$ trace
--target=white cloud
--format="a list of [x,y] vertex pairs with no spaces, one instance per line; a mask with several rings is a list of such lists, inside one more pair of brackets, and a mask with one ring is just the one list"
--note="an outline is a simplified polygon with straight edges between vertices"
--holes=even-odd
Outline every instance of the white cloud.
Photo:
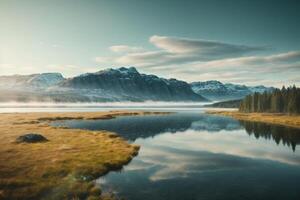
[[300,51],[293,51],[280,53],[269,55],[245,55],[249,53],[266,49],[263,47],[253,47],[242,45],[238,45],[221,42],[205,40],[198,40],[186,38],[180,38],[155,35],[149,38],[149,42],[154,45],[157,49],[151,50],[146,50],[141,47],[130,46],[126,45],[116,45],[109,48],[116,55],[106,56],[100,56],[95,58],[95,62],[103,64],[103,68],[72,65],[56,65],[56,64],[40,66],[2,64],[0,67],[1,72],[7,74],[15,74],[13,73],[25,74],[47,72],[60,72],[68,77],[77,75],[83,73],[97,71],[113,64],[117,66],[124,65],[135,66],[144,73],[156,74],[168,78],[178,78],[189,82],[215,79],[224,82],[228,82],[253,85],[262,84],[279,87],[283,85],[300,84],[299,79],[300,65]]
[[[248,84],[252,85],[263,84],[280,87],[285,84],[289,85],[294,83],[299,84],[299,81],[295,82],[291,82],[289,78],[294,77],[300,72],[300,51],[293,51],[291,52],[283,53],[265,56],[254,56],[234,58],[216,60],[204,62],[194,62],[187,64],[181,64],[151,68],[147,67],[145,69],[150,69],[155,72],[172,76],[176,75],[177,78],[189,81],[214,80],[217,80],[242,84]],[[173,74],[169,74],[171,70]]]
[[242,66],[249,65],[254,66],[252,65],[270,64],[287,63],[300,61],[300,51],[292,51],[288,52],[282,53],[266,56],[259,56],[241,57],[237,58],[225,59],[217,60],[209,62],[206,62],[205,65],[210,66],[220,67],[229,66]]
[[[169,78],[176,78],[188,81],[201,81],[213,79],[220,80],[224,82],[229,82],[254,85],[267,83],[266,84],[274,86],[280,86],[284,84],[292,84],[291,79],[296,80],[295,74],[300,73],[300,51],[292,51],[268,55],[255,55],[253,54],[260,51],[269,50],[264,46],[252,46],[233,44],[218,41],[162,36],[154,35],[149,38],[149,42],[157,49],[151,50],[146,50],[140,47],[135,47],[124,45],[118,45],[110,47],[110,50],[118,54],[108,57],[97,57],[96,60],[98,63],[113,64],[119,66],[121,65],[134,66],[146,73],[150,73],[160,75]],[[300,82],[296,81],[297,85]]]
[[[200,131],[189,130],[181,132],[161,134],[149,139],[139,139],[135,141],[142,146],[138,159],[139,163],[147,163],[134,168],[134,163],[127,168],[135,169],[148,169],[149,171],[149,179],[153,181],[170,180],[168,179],[191,177],[198,173],[202,173],[214,171],[220,171],[236,169],[244,169],[248,167],[258,166],[251,159],[263,159],[271,161],[279,162],[291,165],[300,166],[299,154],[291,155],[291,148],[280,143],[278,146],[274,141],[262,138],[258,141],[256,137],[245,134],[244,130],[239,129],[230,131],[222,130],[216,133],[205,131]],[[153,170],[150,171],[148,166],[151,166]],[[233,160],[237,162],[232,163]]]
[[214,41],[199,39],[198,40],[194,39],[184,38],[172,37],[154,35],[154,36],[150,37],[149,41],[157,47],[172,53],[193,53],[198,54],[202,56],[213,57],[219,57],[219,56],[223,57],[239,55],[250,52],[255,51],[264,50],[266,47],[254,47],[243,45],[238,45]]
[[254,47],[243,45],[238,45],[225,43],[216,41],[204,40],[198,40],[186,38],[182,38],[162,36],[155,35],[150,37],[149,42],[159,49],[152,51],[147,51],[140,47],[133,47],[125,45],[121,45],[111,46],[109,49],[114,52],[119,53],[125,53],[119,57],[115,58],[114,62],[118,64],[131,65],[146,67],[154,67],[164,65],[180,64],[193,62],[198,61],[206,61],[225,58],[229,58],[241,56],[245,54],[257,51],[265,50],[265,47]]
[[138,52],[143,50],[143,48],[139,47],[130,46],[124,45],[114,45],[116,46],[112,46],[108,48],[113,52],[119,53],[130,52]]

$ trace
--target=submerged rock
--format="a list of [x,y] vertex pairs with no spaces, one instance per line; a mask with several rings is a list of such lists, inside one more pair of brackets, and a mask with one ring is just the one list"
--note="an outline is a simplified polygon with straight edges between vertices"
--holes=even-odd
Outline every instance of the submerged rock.
[[34,133],[30,133],[28,134],[22,135],[17,138],[16,141],[18,143],[30,143],[45,142],[49,140],[42,135]]

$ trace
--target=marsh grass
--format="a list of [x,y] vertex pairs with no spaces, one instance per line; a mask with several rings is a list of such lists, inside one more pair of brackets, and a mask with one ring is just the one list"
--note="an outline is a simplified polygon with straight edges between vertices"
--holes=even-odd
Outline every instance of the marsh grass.
[[[116,134],[105,131],[93,131],[55,127],[48,125],[48,121],[72,119],[106,119],[122,115],[141,115],[150,113],[136,112],[127,112],[88,113],[35,113],[13,114],[0,114],[0,199],[112,199],[107,195],[101,195],[101,189],[95,186],[93,180],[107,173],[111,170],[120,170],[123,166],[130,162],[132,158],[138,154],[139,146],[133,144],[129,144],[123,139]],[[49,140],[45,143],[23,143],[19,144],[14,141],[17,137],[29,132],[40,133]]]
[[212,114],[228,116],[235,118],[235,119],[248,121],[261,122],[286,126],[298,128],[300,128],[300,115],[291,115],[279,113],[244,113],[236,111],[207,111],[208,114]]

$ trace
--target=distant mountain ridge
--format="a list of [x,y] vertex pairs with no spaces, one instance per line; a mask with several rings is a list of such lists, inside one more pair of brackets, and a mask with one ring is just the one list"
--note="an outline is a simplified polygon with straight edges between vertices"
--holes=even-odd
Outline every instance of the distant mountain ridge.
[[139,73],[134,67],[122,67],[115,69],[109,69],[103,70],[93,73],[87,73],[74,77],[65,79],[60,73],[48,73],[24,75],[0,76],[0,102],[15,101],[43,101],[66,102],[99,102],[122,101],[164,101],[199,102],[212,100],[217,101],[236,99],[240,99],[249,94],[257,92],[269,91],[273,89],[262,86],[250,87],[243,85],[237,85],[228,83],[224,84],[218,81],[195,82],[190,84],[184,81],[173,79],[167,79],[156,76]]
[[39,74],[21,75],[1,76],[0,77],[0,88],[7,88],[5,89],[14,88],[35,87],[43,87],[41,88],[52,86],[57,84],[61,82],[66,79],[59,73],[43,73]]
[[275,89],[272,87],[266,87],[262,85],[256,86],[250,86],[227,83],[225,83],[225,84],[215,80],[211,80],[211,81],[198,82],[194,82],[190,83],[192,89],[195,93],[200,94],[204,97],[214,101],[219,101],[230,100],[241,99],[248,95],[253,93],[256,92],[262,93],[266,91],[266,92],[270,92]]

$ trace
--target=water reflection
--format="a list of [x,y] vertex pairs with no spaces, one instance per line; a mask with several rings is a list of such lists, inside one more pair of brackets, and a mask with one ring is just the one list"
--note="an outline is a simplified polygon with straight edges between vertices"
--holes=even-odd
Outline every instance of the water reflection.
[[282,143],[290,147],[295,151],[296,145],[300,145],[300,129],[286,127],[255,122],[238,121],[231,118],[226,117],[195,113],[176,113],[168,115],[158,115],[136,116],[123,116],[107,120],[70,120],[59,122],[54,122],[53,125],[58,126],[65,126],[75,128],[94,130],[106,130],[118,133],[127,140],[134,141],[138,138],[144,138],[153,137],[159,134],[168,132],[172,133],[181,132],[188,130],[203,131],[207,131],[212,133],[216,133],[224,130],[231,131],[245,129],[250,136],[254,135],[257,139],[261,138],[270,140],[270,139],[274,140],[277,144]]
[[167,115],[157,115],[135,116],[124,116],[118,117],[114,119],[104,120],[69,120],[61,122],[54,122],[53,125],[58,126],[65,126],[75,128],[87,129],[92,130],[106,130],[118,133],[123,137],[129,140],[134,141],[138,138],[144,138],[153,137],[156,135],[167,132],[176,133],[174,132],[189,130],[187,129],[198,130],[206,130],[211,132],[215,132],[223,130],[236,130],[242,128],[238,121],[232,119],[227,117],[218,117],[210,115],[203,114],[187,113],[175,113]]
[[104,190],[116,192],[120,196],[132,200],[162,200],[237,199],[300,199],[300,154],[296,147],[299,142],[300,135],[299,130],[256,123],[240,122],[230,118],[194,113],[178,113],[178,114],[154,116],[126,116],[108,120],[81,121],[75,120],[54,123],[58,125],[95,130],[107,130],[116,132],[126,138],[133,141],[141,146],[139,154],[122,172],[113,172],[97,180]]
[[[98,181],[106,191],[111,191],[115,192],[120,196],[132,200],[148,200],[152,199],[161,200],[169,200],[228,199],[299,199],[300,195],[299,191],[300,165],[300,156],[299,152],[293,153],[288,147],[281,145],[278,146],[270,140],[262,139],[258,140],[254,137],[248,135],[242,128],[238,130],[224,130],[216,132],[188,130],[181,132],[160,134],[152,138],[139,138],[135,141],[142,147],[138,156],[120,173],[110,173],[105,177],[100,178]],[[278,191],[283,191],[279,194],[278,195]]]
[[295,146],[300,144],[300,129],[282,126],[266,124],[264,123],[254,122],[244,121],[240,121],[240,122],[245,128],[246,132],[250,135],[254,135],[257,139],[262,138],[269,139],[273,139],[279,145],[281,141],[283,145],[286,145],[290,147],[290,145],[294,152],[296,148],[297,147]]

